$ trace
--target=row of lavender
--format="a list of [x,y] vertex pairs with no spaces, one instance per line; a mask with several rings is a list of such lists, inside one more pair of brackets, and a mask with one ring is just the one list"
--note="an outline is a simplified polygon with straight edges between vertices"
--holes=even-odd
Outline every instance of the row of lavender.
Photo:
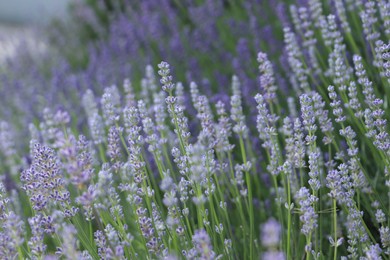
[[[82,98],[87,124],[82,124],[63,110],[44,109],[42,122],[31,126],[30,156],[23,156],[17,151],[8,123],[2,123],[0,128],[1,146],[5,174],[0,203],[2,227],[0,241],[2,258],[27,257],[41,259],[55,254],[70,259],[178,259],[256,259],[325,259],[345,257],[353,259],[388,259],[390,251],[390,139],[387,126],[389,90],[390,47],[387,43],[390,32],[390,4],[385,1],[360,2],[356,1],[336,1],[331,5],[309,0],[307,7],[290,7],[293,26],[284,28],[285,52],[282,59],[285,70],[276,71],[264,52],[257,54],[259,86],[249,88],[238,69],[230,81],[231,88],[216,100],[202,93],[194,81],[187,86],[173,80],[168,63],[163,62],[158,65],[159,83],[152,66],[148,66],[141,83],[125,79],[120,88],[114,86],[105,88],[99,100],[90,88]],[[286,76],[287,90],[280,86],[282,74]]]
[[[251,98],[257,86],[255,78],[256,72],[256,53],[259,47],[271,54],[276,55],[282,47],[281,23],[286,20],[286,3],[275,5],[267,1],[176,1],[172,0],[156,1],[105,1],[91,0],[94,8],[79,1],[73,8],[73,23],[54,26],[50,31],[49,39],[57,48],[37,57],[25,55],[24,45],[19,51],[21,57],[10,62],[9,69],[5,73],[0,69],[0,95],[3,108],[0,112],[1,117],[20,126],[40,116],[43,108],[47,106],[71,110],[71,114],[78,115],[82,112],[78,96],[88,89],[92,89],[95,93],[102,94],[102,87],[120,83],[125,78],[132,77],[136,91],[141,89],[140,79],[147,64],[156,64],[163,60],[168,60],[175,68],[175,75],[182,81],[197,80],[208,95],[225,98],[229,97],[224,90],[233,72],[239,76],[245,85],[243,93],[246,98]],[[107,2],[111,2],[113,6],[111,12],[107,12]],[[271,19],[276,12],[284,20]],[[20,139],[27,134],[21,132]],[[121,2],[124,6],[115,6]]]

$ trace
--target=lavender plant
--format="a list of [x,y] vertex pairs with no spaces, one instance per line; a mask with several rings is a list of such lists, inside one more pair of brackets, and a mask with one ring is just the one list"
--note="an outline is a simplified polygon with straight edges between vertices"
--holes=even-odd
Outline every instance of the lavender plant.
[[[40,118],[30,126],[30,152],[24,152],[13,132],[13,122],[0,122],[0,169],[3,174],[0,185],[0,256],[5,259],[44,259],[48,258],[95,259],[390,259],[390,145],[388,119],[389,86],[388,3],[384,1],[320,1],[297,2],[289,8],[289,17],[283,4],[266,3],[279,14],[281,28],[272,28],[284,37],[284,48],[278,61],[272,48],[264,48],[256,55],[253,50],[273,39],[261,40],[256,12],[262,4],[252,1],[206,1],[197,3],[169,1],[157,5],[152,1],[144,1],[135,6],[122,1],[116,6],[113,1],[99,2],[95,9],[102,10],[104,4],[112,2],[112,19],[105,30],[94,16],[84,17],[97,35],[110,35],[107,41],[103,41],[91,48],[89,68],[72,79],[86,83],[82,90],[69,91],[70,96],[80,96],[83,112],[66,104],[60,108],[45,108]],[[144,77],[126,73],[125,59],[134,54],[135,71],[145,71]],[[112,71],[103,73],[98,63],[106,58],[116,66],[103,68]],[[173,64],[163,61],[156,66],[144,64],[161,57],[172,60]],[[145,35],[135,26],[133,21],[145,19]],[[226,49],[222,48],[212,39],[217,36],[225,39]],[[206,65],[210,60],[222,62],[210,71]],[[247,21],[251,38],[245,38],[245,28]],[[189,62],[180,67],[177,62],[180,58]],[[237,42],[231,38],[235,34],[243,36]],[[232,31],[224,31],[226,24],[232,26]],[[65,82],[71,78],[64,69]],[[133,45],[127,43],[137,38]]]

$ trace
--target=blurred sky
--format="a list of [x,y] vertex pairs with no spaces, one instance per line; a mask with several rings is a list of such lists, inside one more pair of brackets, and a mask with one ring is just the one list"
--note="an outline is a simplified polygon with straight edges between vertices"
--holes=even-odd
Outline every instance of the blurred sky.
[[0,0],[0,23],[10,23],[27,24],[31,23],[36,24],[42,24],[47,22],[51,19],[55,17],[62,17],[66,16],[67,6],[72,0]]
[[22,42],[27,44],[26,46],[35,53],[36,53],[45,49],[45,45],[34,32],[36,28],[46,24],[53,18],[66,18],[67,8],[70,2],[75,0],[0,0],[0,66],[8,58],[12,58],[16,53],[16,47]]

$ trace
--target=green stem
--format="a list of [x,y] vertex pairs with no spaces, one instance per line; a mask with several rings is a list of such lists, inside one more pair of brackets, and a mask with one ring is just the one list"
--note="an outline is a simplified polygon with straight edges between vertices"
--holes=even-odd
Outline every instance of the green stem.
[[[249,243],[250,243],[249,247],[250,253],[250,259],[253,259],[253,242],[254,220],[253,205],[252,192],[250,174],[248,171],[245,171],[247,186],[248,190],[249,210],[250,228],[249,232],[250,238]],[[241,152],[243,160],[243,163],[247,163],[247,159],[246,154],[244,142],[242,137],[240,134],[239,140]]]
[[287,174],[287,193],[288,205],[287,228],[287,247],[286,251],[287,255],[287,259],[291,259],[290,245],[291,235],[292,230],[291,229],[291,207],[290,209],[291,201],[290,186],[290,182]]
[[333,199],[333,214],[334,230],[334,248],[334,260],[338,259],[337,258],[337,246],[338,248],[337,241],[337,208],[336,201],[337,200]]

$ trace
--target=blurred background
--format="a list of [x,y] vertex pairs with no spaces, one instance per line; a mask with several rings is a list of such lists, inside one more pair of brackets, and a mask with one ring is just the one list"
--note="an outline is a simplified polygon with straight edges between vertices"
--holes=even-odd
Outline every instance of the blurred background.
[[47,23],[52,18],[66,15],[67,7],[72,0],[13,0],[11,1],[0,1],[0,22],[7,24],[28,24]]
[[0,63],[3,63],[7,58],[11,58],[16,52],[16,48],[22,41],[26,42],[28,46],[35,46],[32,49],[40,51],[44,48],[44,44],[36,37],[34,31],[37,26],[43,26],[48,24],[53,19],[66,19],[68,7],[72,0],[58,0],[54,1],[50,0],[14,0],[12,1],[0,1]]

